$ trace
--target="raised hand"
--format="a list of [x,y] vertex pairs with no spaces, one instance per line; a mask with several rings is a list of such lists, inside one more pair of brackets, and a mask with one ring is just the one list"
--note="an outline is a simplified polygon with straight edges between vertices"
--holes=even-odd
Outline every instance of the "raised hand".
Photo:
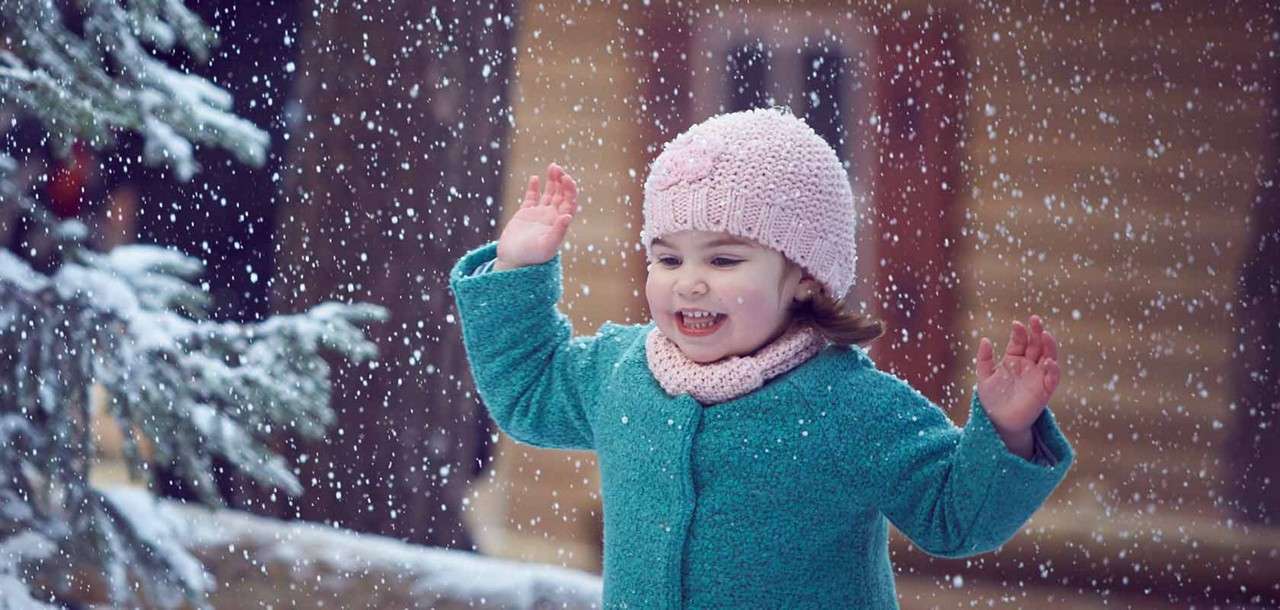
[[990,420],[1011,450],[1025,457],[1031,454],[1031,426],[1044,410],[1060,379],[1056,342],[1051,334],[1044,329],[1040,317],[1032,314],[1029,321],[1029,328],[1018,321],[1014,321],[1003,359],[997,364],[994,359],[993,346],[985,336],[981,339],[976,363],[978,376],[977,392]]
[[496,269],[507,269],[544,263],[554,257],[565,237],[568,227],[577,211],[577,189],[573,179],[556,164],[548,165],[545,188],[539,194],[539,181],[537,176],[531,176],[521,206],[506,225],[498,241]]

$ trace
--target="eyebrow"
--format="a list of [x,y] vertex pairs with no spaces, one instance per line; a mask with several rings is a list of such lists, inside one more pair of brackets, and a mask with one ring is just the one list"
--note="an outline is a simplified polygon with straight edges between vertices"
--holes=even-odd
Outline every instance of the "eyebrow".
[[[754,247],[753,243],[749,241],[737,238],[729,237],[723,237],[711,241],[705,244],[706,247],[711,248],[722,246],[735,246]],[[676,248],[660,238],[655,238],[651,244],[655,246],[663,246],[674,249]]]

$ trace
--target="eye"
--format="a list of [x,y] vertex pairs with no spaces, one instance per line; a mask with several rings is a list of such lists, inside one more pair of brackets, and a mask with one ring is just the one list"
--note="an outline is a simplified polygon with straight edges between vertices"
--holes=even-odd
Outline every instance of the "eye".
[[712,264],[716,266],[729,267],[733,266],[741,262],[740,260],[733,259],[722,257],[717,257],[712,260]]
[[656,258],[656,262],[668,267],[674,266],[679,264],[679,259],[669,256],[661,256]]

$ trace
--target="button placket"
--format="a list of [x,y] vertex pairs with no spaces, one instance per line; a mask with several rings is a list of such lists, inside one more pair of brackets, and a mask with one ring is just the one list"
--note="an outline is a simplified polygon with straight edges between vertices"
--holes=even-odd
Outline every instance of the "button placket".
[[688,532],[697,499],[693,485],[692,451],[700,420],[704,407],[688,394],[680,396],[677,403],[682,412],[671,418],[670,426],[675,434],[679,435],[679,479],[678,483],[680,500],[676,505],[678,510],[671,528],[667,532],[671,537],[669,542],[671,550],[668,571],[672,585],[669,595],[670,608],[680,608],[683,584],[682,577],[684,551],[688,541]]

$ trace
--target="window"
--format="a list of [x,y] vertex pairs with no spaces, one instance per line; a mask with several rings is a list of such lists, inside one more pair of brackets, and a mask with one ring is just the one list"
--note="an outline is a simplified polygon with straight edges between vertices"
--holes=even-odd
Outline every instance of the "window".
[[[692,124],[718,113],[778,105],[787,107],[807,122],[832,145],[848,171],[859,211],[858,278],[875,278],[874,223],[870,217],[870,184],[874,130],[870,126],[874,109],[872,72],[874,40],[862,18],[851,12],[814,10],[731,8],[698,17],[691,32]],[[857,281],[852,298],[870,310],[875,281]]]

